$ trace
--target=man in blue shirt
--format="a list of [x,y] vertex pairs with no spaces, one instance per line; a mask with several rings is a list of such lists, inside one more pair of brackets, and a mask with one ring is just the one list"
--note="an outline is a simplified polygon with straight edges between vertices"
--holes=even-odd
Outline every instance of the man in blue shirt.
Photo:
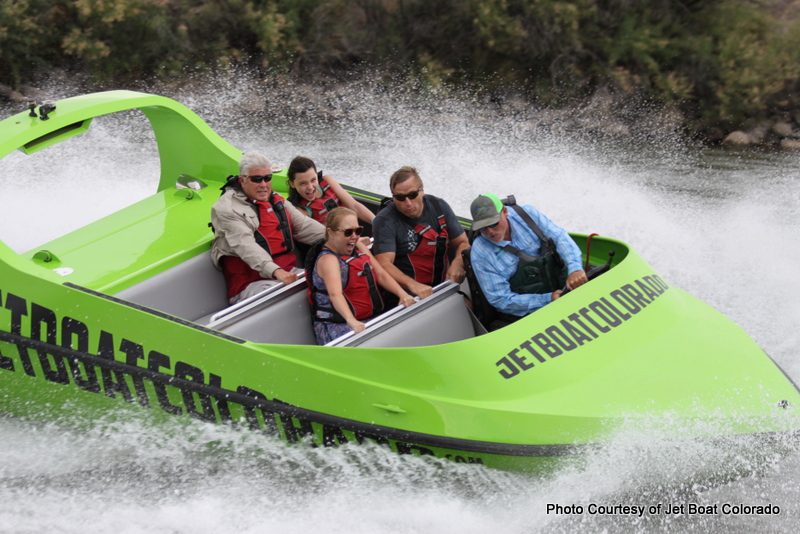
[[505,206],[496,195],[490,193],[478,196],[471,204],[472,228],[481,233],[473,242],[471,252],[471,263],[479,284],[488,302],[498,311],[512,316],[523,316],[540,308],[561,296],[564,278],[569,289],[574,289],[588,281],[582,266],[581,252],[568,233],[530,205],[520,206]]

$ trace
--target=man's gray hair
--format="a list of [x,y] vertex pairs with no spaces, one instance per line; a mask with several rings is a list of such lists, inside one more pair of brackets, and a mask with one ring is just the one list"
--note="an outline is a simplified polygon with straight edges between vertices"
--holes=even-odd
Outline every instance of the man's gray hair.
[[271,163],[264,155],[259,152],[251,151],[243,154],[239,163],[239,175],[250,175],[250,170],[254,168],[265,167],[269,167],[271,170]]

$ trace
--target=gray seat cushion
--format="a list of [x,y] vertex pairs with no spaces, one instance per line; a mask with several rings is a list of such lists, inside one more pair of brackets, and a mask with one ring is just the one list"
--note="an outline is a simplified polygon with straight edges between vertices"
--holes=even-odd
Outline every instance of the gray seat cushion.
[[115,296],[128,301],[162,311],[190,321],[196,321],[228,306],[224,276],[212,264],[210,252],[204,252],[180,264],[170,268],[136,285],[122,291]]

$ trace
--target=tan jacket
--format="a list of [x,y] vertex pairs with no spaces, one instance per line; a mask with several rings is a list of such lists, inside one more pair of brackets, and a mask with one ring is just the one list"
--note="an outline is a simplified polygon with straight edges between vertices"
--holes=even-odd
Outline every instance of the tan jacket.
[[[239,190],[229,188],[211,208],[211,221],[215,231],[215,235],[211,252],[215,267],[221,271],[220,260],[223,256],[237,256],[266,279],[274,278],[272,273],[280,267],[272,260],[271,255],[255,241],[254,233],[259,226],[258,216],[247,196]],[[311,244],[325,237],[325,229],[323,225],[311,218],[303,215],[288,201],[284,205],[291,218],[292,233],[294,240],[307,244]]]

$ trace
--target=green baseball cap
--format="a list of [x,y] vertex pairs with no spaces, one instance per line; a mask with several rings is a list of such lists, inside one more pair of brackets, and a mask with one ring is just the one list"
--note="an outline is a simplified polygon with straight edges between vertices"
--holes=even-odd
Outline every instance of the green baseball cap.
[[494,225],[500,220],[503,207],[502,202],[498,196],[492,193],[485,193],[477,197],[471,204],[470,210],[473,221],[472,226],[472,230],[479,230],[485,227]]

